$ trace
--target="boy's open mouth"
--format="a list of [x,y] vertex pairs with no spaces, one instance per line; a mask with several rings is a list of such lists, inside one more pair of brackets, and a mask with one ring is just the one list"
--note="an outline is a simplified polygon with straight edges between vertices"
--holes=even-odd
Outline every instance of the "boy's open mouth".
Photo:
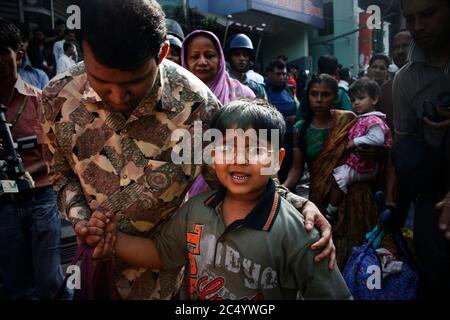
[[240,172],[231,172],[230,175],[234,183],[241,184],[247,182],[250,177],[250,175]]

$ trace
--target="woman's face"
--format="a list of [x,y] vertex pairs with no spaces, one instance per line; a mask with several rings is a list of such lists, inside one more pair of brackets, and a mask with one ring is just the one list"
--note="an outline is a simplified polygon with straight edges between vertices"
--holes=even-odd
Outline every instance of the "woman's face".
[[313,113],[317,115],[329,113],[332,108],[334,108],[335,102],[337,97],[333,91],[329,87],[326,83],[322,81],[321,83],[316,83],[312,84],[309,93],[309,103]]
[[214,44],[208,37],[204,36],[197,36],[188,43],[187,48],[187,52],[186,59],[188,70],[190,71],[206,84],[214,78],[218,72],[219,68],[219,54]]

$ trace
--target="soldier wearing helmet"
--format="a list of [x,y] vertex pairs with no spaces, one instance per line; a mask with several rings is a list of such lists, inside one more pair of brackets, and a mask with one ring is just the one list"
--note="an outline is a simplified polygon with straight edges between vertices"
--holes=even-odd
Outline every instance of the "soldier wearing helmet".
[[253,79],[249,79],[248,73],[251,61],[254,60],[254,51],[251,39],[246,35],[242,33],[236,34],[229,40],[226,53],[227,53],[227,60],[229,64],[229,69],[228,71],[230,76],[240,81],[241,83],[250,87],[258,98],[268,99],[263,85],[258,83]]

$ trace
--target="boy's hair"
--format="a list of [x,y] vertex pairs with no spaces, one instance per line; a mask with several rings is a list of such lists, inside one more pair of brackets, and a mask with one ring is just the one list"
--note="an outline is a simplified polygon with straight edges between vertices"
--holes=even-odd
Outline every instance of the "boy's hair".
[[149,59],[154,58],[159,64],[159,54],[166,37],[165,15],[157,1],[153,0],[81,0],[81,40],[87,42],[95,57],[100,63],[110,68],[128,71],[136,70],[144,65]]
[[371,79],[367,77],[364,77],[357,80],[350,86],[349,91],[349,96],[351,97],[355,97],[356,95],[363,94],[367,94],[370,98],[375,99],[379,98],[381,95],[381,90],[379,85],[376,81]]
[[386,68],[388,68],[390,64],[390,58],[387,56],[383,54],[374,54],[370,60],[369,65],[370,66],[377,60],[383,60],[385,62],[386,66]]
[[337,71],[338,65],[338,61],[336,57],[329,55],[324,55],[319,57],[318,62],[318,68],[319,74],[327,74],[333,76],[335,76]]
[[286,64],[280,60],[272,60],[267,67],[266,72],[272,72],[276,70],[274,69],[281,69],[281,70],[286,68]]
[[343,68],[341,69],[340,69],[339,73],[339,77],[341,80],[345,80],[350,78],[350,69],[348,68]]
[[[233,128],[245,130],[251,128],[256,130],[257,134],[259,134],[259,129],[264,129],[269,130],[274,129],[278,129],[279,148],[283,141],[286,130],[286,126],[285,121],[281,113],[275,108],[263,99],[254,99],[242,98],[231,102],[221,109],[214,118],[211,124],[211,128],[219,129],[224,135],[226,133],[226,129],[231,129]],[[271,132],[266,133],[268,142],[271,142]]]
[[7,49],[9,48],[16,52],[21,48],[22,44],[22,39],[21,34],[18,28],[12,23],[0,17],[0,49]]

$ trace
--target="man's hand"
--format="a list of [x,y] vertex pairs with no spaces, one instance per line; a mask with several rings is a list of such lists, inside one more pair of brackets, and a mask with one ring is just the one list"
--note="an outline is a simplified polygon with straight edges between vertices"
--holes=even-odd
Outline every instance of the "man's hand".
[[315,262],[318,262],[329,256],[328,268],[331,270],[335,267],[336,261],[336,250],[332,238],[332,233],[331,226],[325,217],[321,213],[317,206],[310,201],[308,201],[305,205],[302,212],[305,218],[305,228],[308,233],[316,226],[320,231],[321,236],[320,240],[315,243],[311,246],[311,249],[314,250],[322,249],[322,252],[314,258]]
[[111,213],[105,214],[96,210],[92,215],[89,221],[79,221],[75,226],[75,231],[77,238],[77,243],[79,244],[83,242],[92,247],[96,246],[102,238],[104,234],[104,230],[112,215]]
[[436,209],[437,209],[441,210],[441,214],[439,222],[439,229],[444,232],[445,232],[445,236],[449,241],[450,239],[450,191],[444,198],[443,200],[436,205]]

